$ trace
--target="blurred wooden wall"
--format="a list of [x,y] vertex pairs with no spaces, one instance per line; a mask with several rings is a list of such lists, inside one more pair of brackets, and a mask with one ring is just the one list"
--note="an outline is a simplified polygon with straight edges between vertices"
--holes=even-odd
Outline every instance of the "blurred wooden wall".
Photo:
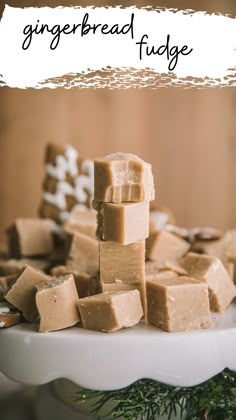
[[[48,141],[73,144],[81,154],[92,158],[116,151],[132,152],[152,163],[154,174],[158,201],[172,208],[180,225],[185,226],[210,225],[224,228],[236,226],[236,92],[235,88],[188,89],[184,90],[173,88],[155,90],[97,90],[29,89],[25,90],[0,88],[0,232],[17,216],[27,216],[36,215],[41,195],[41,186],[44,173],[43,162],[44,148]],[[207,10],[206,3],[210,6],[213,2],[159,1],[159,5],[194,8],[196,2],[198,9]],[[219,2],[215,1],[213,11],[235,14],[235,2]],[[8,4],[27,5],[32,2],[9,1]],[[66,1],[50,3],[68,4]],[[33,2],[39,5],[48,3],[44,2]],[[70,4],[80,4],[72,0]]]

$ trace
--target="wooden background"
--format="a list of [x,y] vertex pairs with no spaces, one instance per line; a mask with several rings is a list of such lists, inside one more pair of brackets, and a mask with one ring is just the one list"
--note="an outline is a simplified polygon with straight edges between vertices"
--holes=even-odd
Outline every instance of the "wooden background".
[[[0,88],[0,232],[18,216],[35,216],[40,202],[42,180],[44,172],[43,163],[44,147],[48,141],[71,144],[78,148],[81,155],[93,158],[117,151],[132,152],[152,163],[158,200],[173,209],[179,224],[183,226],[210,225],[223,228],[236,226],[236,88],[216,88],[183,90],[175,88],[168,88],[156,90],[96,90],[30,89],[24,90],[5,88]],[[188,8],[236,15],[236,7],[235,0],[221,1],[179,1],[159,1],[157,5],[169,7]],[[8,4],[22,6],[50,4],[47,1],[9,1]],[[88,2],[64,1],[50,1],[51,5],[88,4]],[[145,5],[144,0],[134,4]],[[93,5],[103,4],[94,0]],[[108,1],[104,4],[114,3]]]

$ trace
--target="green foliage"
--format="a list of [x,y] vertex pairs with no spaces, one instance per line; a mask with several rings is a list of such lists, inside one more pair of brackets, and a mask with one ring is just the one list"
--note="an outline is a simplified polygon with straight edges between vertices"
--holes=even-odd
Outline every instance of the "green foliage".
[[[165,415],[169,420],[172,415],[179,413],[181,419],[188,420],[236,420],[236,373],[226,370],[204,383],[194,387],[187,388],[173,387],[148,379],[143,379],[121,390],[101,392],[83,389],[75,395],[74,400],[80,403],[94,399],[92,406],[91,413],[96,415],[99,420],[106,419],[111,420],[118,419],[133,420],[137,419],[142,420],[153,420],[158,419],[161,415]],[[108,402],[113,406],[105,409]],[[107,414],[100,417],[101,410]]]

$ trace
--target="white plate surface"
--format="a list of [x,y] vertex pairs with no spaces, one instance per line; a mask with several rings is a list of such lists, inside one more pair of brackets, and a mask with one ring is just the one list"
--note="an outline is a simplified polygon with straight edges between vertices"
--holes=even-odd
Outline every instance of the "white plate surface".
[[143,322],[135,327],[108,334],[85,330],[75,327],[58,332],[46,333],[38,333],[34,325],[23,323],[11,328],[0,330],[0,370],[7,376],[22,383],[37,385],[44,384],[59,378],[66,378],[86,388],[108,390],[122,388],[141,378],[151,378],[174,386],[191,386],[196,385],[210,378],[227,367],[236,371],[236,304],[234,304],[222,315],[212,315],[215,325],[213,329],[181,333],[167,333]]

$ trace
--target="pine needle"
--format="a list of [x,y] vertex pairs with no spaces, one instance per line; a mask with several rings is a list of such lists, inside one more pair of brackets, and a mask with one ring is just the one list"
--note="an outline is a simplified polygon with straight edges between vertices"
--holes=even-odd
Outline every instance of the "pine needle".
[[[236,420],[236,373],[225,369],[225,371],[206,382],[198,386],[186,388],[174,387],[169,386],[150,379],[143,379],[123,389],[112,391],[96,391],[84,389],[76,393],[73,400],[81,404],[86,401],[95,399],[91,407],[91,414],[97,415],[99,419],[113,420],[117,419],[132,420],[155,420],[164,414],[169,420],[172,415],[179,414],[181,419],[186,420]],[[107,403],[112,404],[112,409],[106,407]],[[101,410],[106,414],[100,415]]]

